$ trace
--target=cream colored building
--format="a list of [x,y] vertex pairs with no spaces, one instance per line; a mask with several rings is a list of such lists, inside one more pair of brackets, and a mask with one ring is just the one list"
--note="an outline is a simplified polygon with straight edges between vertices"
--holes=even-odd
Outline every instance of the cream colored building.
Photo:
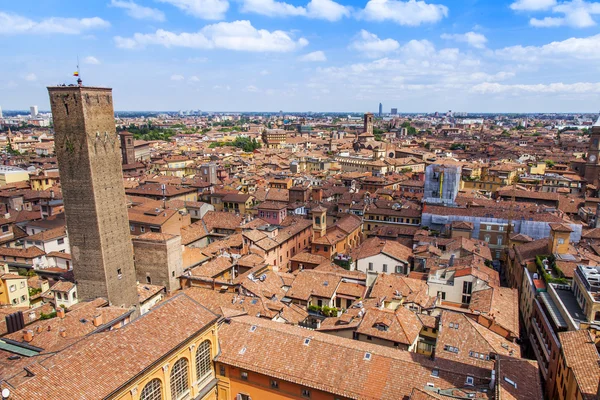
[[6,186],[6,185],[18,182],[25,182],[29,181],[29,173],[21,168],[10,166],[0,166],[0,187]]

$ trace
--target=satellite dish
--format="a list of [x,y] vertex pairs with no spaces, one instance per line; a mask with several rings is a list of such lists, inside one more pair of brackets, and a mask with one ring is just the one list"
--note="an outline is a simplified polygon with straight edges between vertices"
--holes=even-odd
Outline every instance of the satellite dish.
[[3,399],[8,399],[10,395],[10,390],[8,388],[4,388],[1,393]]

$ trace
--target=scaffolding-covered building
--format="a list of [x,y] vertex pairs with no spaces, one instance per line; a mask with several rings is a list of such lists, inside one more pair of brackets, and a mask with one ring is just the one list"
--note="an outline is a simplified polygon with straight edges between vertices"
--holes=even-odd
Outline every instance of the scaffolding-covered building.
[[433,164],[427,167],[425,171],[424,198],[424,202],[431,204],[448,205],[454,205],[456,197],[460,189],[461,173],[461,166]]

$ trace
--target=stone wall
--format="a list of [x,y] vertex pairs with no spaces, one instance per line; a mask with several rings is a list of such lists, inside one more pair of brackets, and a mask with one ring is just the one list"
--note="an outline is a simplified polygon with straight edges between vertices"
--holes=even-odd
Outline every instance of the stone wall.
[[178,277],[183,274],[183,265],[181,237],[173,235],[157,233],[147,233],[133,239],[137,280],[142,284],[146,283],[164,286],[169,293],[180,288]]

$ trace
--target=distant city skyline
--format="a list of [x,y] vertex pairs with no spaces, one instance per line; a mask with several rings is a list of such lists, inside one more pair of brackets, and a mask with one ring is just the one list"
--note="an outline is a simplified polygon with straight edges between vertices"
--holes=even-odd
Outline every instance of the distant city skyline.
[[596,112],[600,107],[600,85],[594,65],[600,60],[599,2],[542,0],[465,1],[453,0],[343,0],[278,1],[274,0],[110,0],[86,3],[85,7],[74,0],[49,0],[32,7],[27,2],[5,2],[0,8],[0,37],[4,45],[3,62],[0,66],[0,105],[5,109],[26,109],[34,103],[42,110],[50,109],[44,87],[61,83],[74,83],[78,57],[84,85],[112,87],[118,100],[114,108],[133,111],[189,109],[247,111],[306,110],[340,112],[376,111],[379,102],[406,112],[429,112],[452,109],[474,112]]
[[[118,118],[120,113],[127,114],[133,113],[138,114],[148,113],[149,114],[178,114],[183,111],[200,111],[197,115],[218,114],[268,115],[267,114],[279,115],[282,111],[268,110],[249,110],[245,111],[235,110],[199,110],[193,109],[171,110],[126,110],[115,110],[115,114]],[[586,111],[551,112],[478,112],[458,111],[454,113],[456,118],[470,118],[476,116],[514,115],[533,116],[537,115],[541,116],[546,115],[562,115],[566,116],[579,115],[598,116],[600,112]],[[345,110],[340,111],[316,110],[293,110],[283,111],[283,115],[306,115],[315,114],[338,115],[348,115],[354,118],[362,118],[363,113],[370,112],[376,116],[378,110],[374,110],[351,111]],[[396,113],[383,111],[382,117],[399,116],[424,115],[432,115],[439,114],[440,118],[446,114],[441,111],[424,111],[406,112],[397,110]],[[6,118],[18,115],[25,116],[31,113],[30,106],[25,109],[5,109],[0,106],[0,109]],[[39,109],[38,114],[51,114],[50,110]],[[189,114],[193,116],[197,114]]]

